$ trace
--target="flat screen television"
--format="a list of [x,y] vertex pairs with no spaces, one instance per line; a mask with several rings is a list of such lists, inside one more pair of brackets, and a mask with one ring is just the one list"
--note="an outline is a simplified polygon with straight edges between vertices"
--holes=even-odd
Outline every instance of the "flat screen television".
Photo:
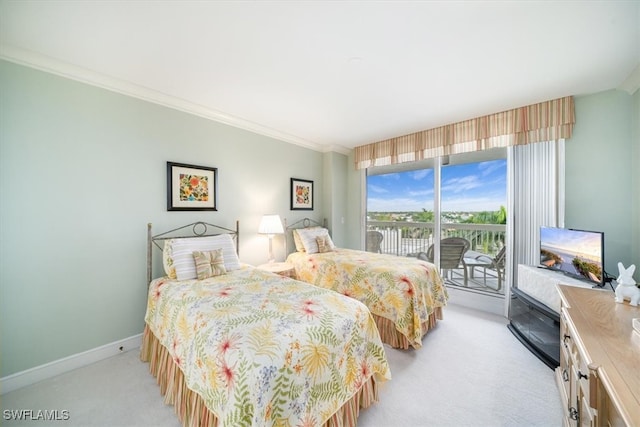
[[547,227],[540,227],[540,266],[561,272],[569,276],[584,280],[601,287],[605,285],[604,264],[604,232]]

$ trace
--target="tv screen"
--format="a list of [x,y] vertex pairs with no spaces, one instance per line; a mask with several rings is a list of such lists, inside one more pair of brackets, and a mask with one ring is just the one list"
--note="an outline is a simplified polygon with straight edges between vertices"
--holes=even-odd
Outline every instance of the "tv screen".
[[604,232],[569,229],[549,227],[540,227],[540,265],[546,268],[562,272],[570,276],[594,283],[599,286],[604,286]]

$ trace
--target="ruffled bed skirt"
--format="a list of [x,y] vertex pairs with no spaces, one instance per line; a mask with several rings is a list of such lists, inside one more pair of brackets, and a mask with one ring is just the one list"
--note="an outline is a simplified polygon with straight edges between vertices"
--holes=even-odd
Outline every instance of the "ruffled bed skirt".
[[[385,343],[394,348],[404,349],[408,349],[411,344],[415,348],[416,346],[409,342],[406,336],[396,329],[394,322],[388,319],[373,314],[373,317],[378,328],[382,342]],[[436,326],[437,320],[442,320],[443,316],[441,307],[436,307],[433,312],[426,321],[421,324],[422,334],[421,332],[421,337],[425,335],[429,330]]]
[[[168,351],[159,341],[145,324],[140,357],[142,361],[150,363],[149,369],[152,375],[156,377],[165,403],[173,405],[176,413],[184,427],[214,427],[219,425],[219,420],[206,406],[200,395],[188,388],[181,370],[174,362]],[[373,375],[351,399],[344,404],[330,419],[326,421],[323,427],[356,427],[360,408],[366,408],[378,400],[378,386]]]

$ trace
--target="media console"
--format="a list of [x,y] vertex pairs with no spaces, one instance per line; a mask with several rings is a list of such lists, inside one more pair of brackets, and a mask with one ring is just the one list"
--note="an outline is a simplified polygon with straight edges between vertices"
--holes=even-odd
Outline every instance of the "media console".
[[510,321],[507,327],[526,347],[550,368],[554,369],[559,365],[560,359],[560,319],[559,315],[515,287],[512,291],[512,298],[510,306]]
[[560,364],[560,319],[561,301],[557,286],[560,284],[591,289],[591,284],[567,276],[559,272],[536,267],[519,264],[518,269],[518,287],[512,289],[512,295],[509,310],[509,321],[508,328],[529,350],[553,370]]

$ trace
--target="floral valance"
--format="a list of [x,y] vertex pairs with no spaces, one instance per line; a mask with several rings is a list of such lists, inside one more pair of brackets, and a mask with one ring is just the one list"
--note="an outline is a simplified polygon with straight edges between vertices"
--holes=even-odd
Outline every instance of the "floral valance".
[[355,165],[356,169],[420,160],[434,157],[544,141],[570,138],[575,120],[574,101],[572,96],[544,102],[439,127],[357,147],[354,149]]

